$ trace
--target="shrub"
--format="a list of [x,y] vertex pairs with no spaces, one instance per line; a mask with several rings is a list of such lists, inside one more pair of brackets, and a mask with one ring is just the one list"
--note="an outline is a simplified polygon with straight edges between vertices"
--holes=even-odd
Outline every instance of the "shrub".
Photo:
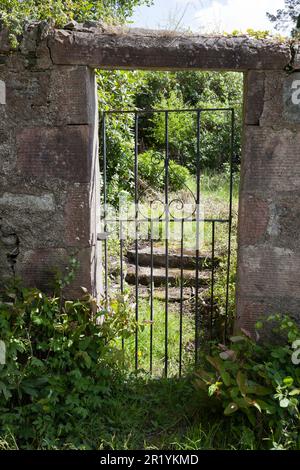
[[[237,415],[241,413],[246,415],[252,426],[269,435],[271,430],[275,439],[273,445],[277,448],[296,448],[300,446],[299,436],[300,422],[299,406],[300,398],[300,369],[292,359],[295,352],[293,348],[294,342],[300,339],[300,330],[295,323],[287,316],[274,315],[269,318],[267,322],[273,322],[272,339],[272,344],[265,343],[261,344],[253,339],[247,331],[242,330],[240,334],[230,338],[230,346],[220,345],[214,347],[211,354],[207,356],[205,366],[196,373],[195,387],[208,393],[210,406],[223,409],[224,415],[229,416]],[[261,329],[265,322],[258,322],[257,328]]]
[[114,386],[115,372],[123,363],[122,351],[118,349],[117,342],[133,333],[136,326],[125,298],[120,296],[107,305],[97,306],[96,301],[86,292],[81,300],[63,302],[60,298],[47,296],[38,290],[14,286],[6,291],[0,298],[0,318],[1,344],[6,346],[6,362],[0,365],[0,427],[2,436],[10,433],[18,437],[18,444],[22,447],[42,447],[57,444],[57,440],[64,442],[69,439],[73,444],[85,442],[88,436],[82,436],[81,421],[87,419],[92,422],[93,418],[101,415],[103,403],[108,400]]
[[[151,150],[142,153],[139,157],[139,175],[140,179],[148,184],[152,189],[161,190],[164,188],[165,172],[165,164],[164,159],[161,153]],[[187,186],[190,174],[188,169],[170,160],[169,163],[169,189],[172,191],[178,191]]]

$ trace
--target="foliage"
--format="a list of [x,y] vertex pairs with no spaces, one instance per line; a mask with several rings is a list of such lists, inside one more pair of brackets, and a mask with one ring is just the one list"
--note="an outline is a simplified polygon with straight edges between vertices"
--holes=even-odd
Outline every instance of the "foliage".
[[[133,72],[115,71],[97,71],[99,106],[100,112],[111,109],[120,110],[183,108],[212,107],[236,107],[236,117],[234,151],[238,158],[240,154],[240,144],[242,101],[242,75],[229,72],[225,73],[203,72],[178,72],[174,73],[137,71]],[[115,203],[119,192],[123,190],[133,194],[134,190],[134,125],[135,121],[134,112],[126,114],[109,114],[106,119],[107,139],[107,172],[109,196],[109,203]],[[229,159],[230,137],[230,128],[229,113],[207,113],[201,114],[201,162],[202,170],[209,168],[221,171],[223,163]],[[169,113],[169,147],[171,160],[187,167],[191,173],[195,173],[197,154],[197,132],[196,113]],[[164,114],[139,114],[138,127],[138,148],[140,155],[147,151],[165,153],[165,123]]]
[[271,322],[273,325],[272,344],[261,344],[253,339],[249,332],[245,330],[230,339],[230,346],[220,345],[214,348],[211,355],[207,356],[206,366],[202,369],[197,371],[195,385],[198,390],[204,390],[211,398],[212,406],[223,408],[225,416],[231,416],[237,413],[244,413],[253,427],[257,427],[262,433],[266,430],[273,433],[274,445],[288,447],[299,447],[299,439],[298,435],[300,420],[299,408],[300,392],[300,369],[291,361],[294,351],[292,346],[294,341],[300,338],[300,330],[294,321],[287,316],[274,315],[269,317],[267,322],[258,322],[257,327],[259,329]]
[[48,442],[54,439],[63,441],[70,438],[76,446],[76,439],[81,439],[80,421],[102,413],[102,408],[113,387],[115,369],[123,364],[123,354],[116,346],[120,338],[127,338],[136,330],[136,325],[126,301],[123,297],[116,298],[107,305],[97,306],[96,301],[85,291],[82,300],[62,302],[60,298],[48,296],[36,289],[26,289],[15,284],[0,297],[0,320],[1,340],[6,344],[6,363],[0,366],[0,428],[2,433],[10,433],[18,437],[18,443],[23,446],[33,446],[38,442]]
[[[157,92],[157,76],[154,80],[155,86],[155,100],[152,104],[153,109],[192,109],[223,108],[234,107],[236,111],[234,150],[235,155],[240,156],[240,146],[242,91],[242,79],[241,74],[205,72],[178,72],[174,74],[168,74],[169,82],[168,87],[164,77],[160,96]],[[200,118],[200,157],[202,170],[207,169],[221,170],[223,163],[229,161],[230,149],[230,138],[231,134],[230,119],[231,113],[222,111],[210,112],[202,111]],[[169,113],[168,122],[169,146],[171,158],[182,165],[187,166],[191,173],[195,173],[197,162],[197,112],[185,112],[183,113]],[[165,118],[164,114],[156,113],[150,121],[150,129],[145,137],[146,145],[160,149],[164,148],[166,131]],[[153,75],[149,75],[148,83],[152,89]]]
[[[124,114],[106,114],[107,158],[107,176],[109,184],[108,190],[109,190],[108,198],[111,203],[115,202],[120,191],[124,190],[132,193],[134,189],[134,141],[133,137],[134,117],[134,113]],[[103,123],[103,111],[114,110],[131,109],[135,109],[135,98],[138,92],[143,88],[144,82],[144,75],[137,71],[128,72],[122,71],[97,71],[98,95],[100,114],[100,127]]]
[[292,36],[296,38],[299,37],[300,29],[300,0],[285,0],[284,3],[285,4],[284,8],[278,9],[275,15],[270,13],[266,13],[268,17],[271,22],[275,23],[275,28],[278,30],[286,30],[288,27],[293,26],[293,28],[291,32]]
[[[165,183],[165,159],[161,153],[150,150],[139,155],[138,165],[139,171],[139,177],[142,181],[147,183],[149,186],[158,190],[163,190]],[[190,177],[190,174],[187,168],[178,164],[171,160],[169,161],[169,187],[170,191],[178,191],[184,188],[187,184]]]
[[[255,38],[261,40],[261,39],[265,39],[271,36],[274,37],[268,30],[255,30],[251,28],[246,29],[246,33],[247,35]],[[241,30],[235,29],[237,30],[234,30],[228,35],[233,36],[237,36],[244,35],[244,34]],[[279,36],[275,36],[279,39],[281,37]]]
[[90,20],[103,20],[107,22],[118,22],[127,20],[132,15],[134,7],[138,5],[145,4],[150,5],[153,0],[28,0],[24,1],[14,0],[2,0],[0,8],[0,18],[4,26],[8,28],[11,34],[11,38],[15,46],[17,45],[16,37],[22,34],[24,27],[28,22],[45,20],[51,21],[54,26],[59,27],[66,25],[69,21],[74,20],[78,22],[82,22]]

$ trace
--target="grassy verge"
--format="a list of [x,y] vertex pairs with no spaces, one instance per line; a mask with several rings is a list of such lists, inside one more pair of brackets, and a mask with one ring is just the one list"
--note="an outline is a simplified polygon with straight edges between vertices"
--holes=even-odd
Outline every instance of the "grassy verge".
[[[249,450],[270,448],[272,436],[269,441],[262,441],[245,419],[231,419],[225,418],[215,410],[203,409],[201,400],[197,399],[192,383],[189,379],[178,380],[174,379],[148,380],[144,377],[128,376],[126,382],[125,377],[120,377],[120,381],[116,382],[114,390],[105,402],[101,416],[90,415],[86,420],[78,420],[76,433],[68,439],[62,442],[59,436],[37,441],[34,448],[43,449],[131,450],[139,449],[168,450]],[[7,434],[0,439],[0,450],[8,450],[23,448],[18,442],[18,437]]]

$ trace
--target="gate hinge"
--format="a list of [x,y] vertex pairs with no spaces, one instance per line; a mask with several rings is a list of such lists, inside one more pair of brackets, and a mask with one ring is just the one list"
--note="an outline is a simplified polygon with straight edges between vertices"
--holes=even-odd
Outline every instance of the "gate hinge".
[[102,233],[98,233],[97,236],[97,240],[100,241],[107,240],[108,236],[109,236],[109,232],[100,232]]

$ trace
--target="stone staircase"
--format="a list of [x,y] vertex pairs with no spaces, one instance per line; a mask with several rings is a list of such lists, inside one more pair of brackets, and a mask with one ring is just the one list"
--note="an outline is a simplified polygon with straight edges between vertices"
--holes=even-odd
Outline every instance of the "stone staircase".
[[[169,262],[168,285],[176,289],[180,290],[181,282],[181,262],[183,269],[182,276],[184,288],[195,288],[196,284],[196,260],[195,251],[191,251],[185,250],[182,257],[179,251],[170,249],[168,258]],[[141,247],[138,252],[138,283],[142,286],[151,286],[151,252],[150,247]],[[166,260],[164,248],[153,248],[153,283],[155,287],[162,287],[166,285]],[[208,287],[210,282],[211,276],[212,260],[210,256],[202,253],[199,257],[199,288],[203,289]],[[125,279],[128,284],[132,285],[136,283],[136,253],[134,249],[127,250],[127,271]],[[215,257],[214,262],[215,268],[219,264],[219,260]]]

